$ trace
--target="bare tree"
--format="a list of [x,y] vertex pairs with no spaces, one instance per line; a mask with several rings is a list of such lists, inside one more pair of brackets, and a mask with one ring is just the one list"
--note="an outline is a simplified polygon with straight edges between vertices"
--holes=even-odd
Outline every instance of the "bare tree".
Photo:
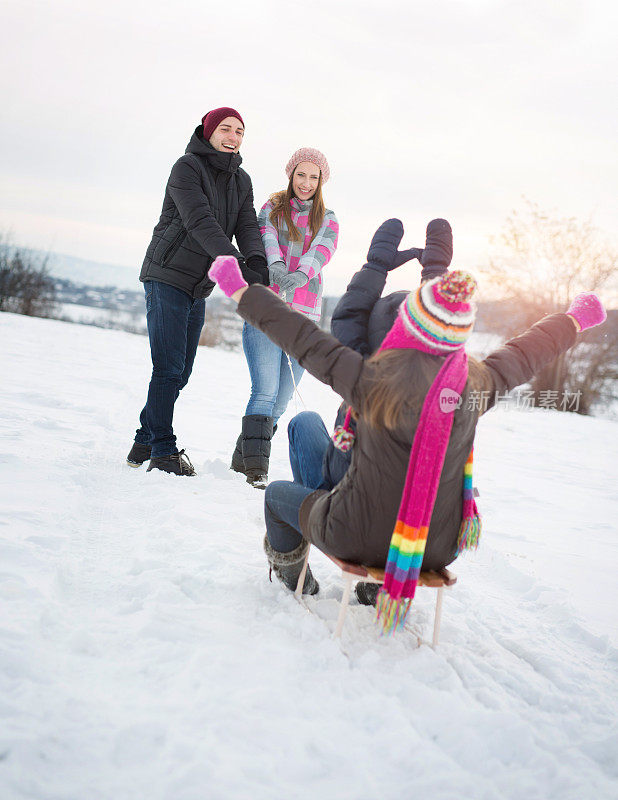
[[[590,222],[550,215],[530,201],[525,201],[523,210],[512,212],[507,219],[501,235],[492,241],[494,252],[485,275],[489,282],[500,289],[506,301],[500,331],[509,336],[521,332],[543,316],[558,311],[565,311],[575,296],[582,291],[596,291],[607,304],[617,296],[617,277],[618,253]],[[563,396],[567,393],[578,396],[578,403],[563,409],[589,414],[594,405],[617,398],[618,364],[618,337],[616,316],[611,314],[607,323],[580,336],[576,345],[537,375],[531,385],[537,402],[549,392]]]
[[8,311],[33,316],[49,316],[54,309],[55,295],[55,284],[49,274],[47,257],[41,260],[35,257],[25,249],[15,247],[11,245],[6,235],[0,234],[0,311]]

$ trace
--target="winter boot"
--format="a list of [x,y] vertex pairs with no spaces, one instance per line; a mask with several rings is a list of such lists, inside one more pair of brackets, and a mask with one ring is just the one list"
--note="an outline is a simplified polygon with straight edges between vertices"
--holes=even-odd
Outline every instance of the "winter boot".
[[146,461],[150,459],[151,455],[151,446],[134,442],[130,451],[126,459],[128,465],[135,468],[139,467]]
[[237,439],[230,466],[231,470],[244,474],[246,474],[242,452],[242,437],[243,439],[242,432]]
[[[264,548],[270,568],[270,577],[272,581],[272,571],[277,577],[291,592],[296,590],[299,577],[302,571],[305,556],[309,547],[309,543],[303,539],[300,545],[294,550],[290,552],[282,553],[274,550],[265,535],[264,542]],[[319,584],[315,579],[308,564],[305,578],[302,593],[312,595],[316,594],[319,590]]]
[[378,592],[380,588],[380,584],[369,582],[358,582],[355,587],[355,594],[360,604],[368,606],[375,606],[376,604]]
[[178,452],[165,457],[157,458],[151,458],[147,471],[155,469],[178,475],[191,476],[196,476],[196,473],[188,457],[183,449]]
[[[231,471],[232,470],[246,475],[246,471],[242,451],[242,446],[243,434],[241,433],[237,439],[230,466]],[[272,434],[274,435],[277,429],[277,425],[274,424]]]
[[247,415],[242,418],[242,441],[241,445],[243,460],[247,481],[257,488],[265,489],[268,476],[269,459],[271,450],[271,441],[273,433],[273,418],[262,415]]

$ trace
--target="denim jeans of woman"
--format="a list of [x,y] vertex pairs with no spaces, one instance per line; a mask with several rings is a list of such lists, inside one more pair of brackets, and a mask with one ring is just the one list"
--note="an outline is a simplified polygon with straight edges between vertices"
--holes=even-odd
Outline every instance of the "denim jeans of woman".
[[144,286],[146,301],[147,324],[153,367],[146,404],[140,415],[140,427],[136,432],[135,441],[141,444],[151,444],[151,457],[158,458],[167,456],[177,451],[172,425],[174,405],[180,391],[187,383],[191,374],[201,331],[204,323],[205,299],[194,299],[184,291],[158,281],[145,281]]
[[263,333],[245,322],[243,329],[243,347],[249,369],[251,380],[251,395],[244,415],[261,415],[272,417],[275,424],[284,412],[294,392],[294,383],[298,384],[305,370],[295,360],[289,357]]

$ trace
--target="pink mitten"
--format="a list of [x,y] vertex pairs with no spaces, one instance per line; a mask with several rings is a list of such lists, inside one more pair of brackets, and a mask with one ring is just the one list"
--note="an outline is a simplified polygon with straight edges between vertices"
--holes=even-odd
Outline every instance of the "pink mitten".
[[607,316],[606,312],[597,295],[592,292],[587,292],[576,295],[566,313],[573,317],[579,325],[582,331],[599,325],[606,320]]
[[216,257],[209,270],[208,275],[211,280],[217,283],[226,296],[230,297],[238,290],[249,286],[243,277],[236,258],[233,256],[221,255]]

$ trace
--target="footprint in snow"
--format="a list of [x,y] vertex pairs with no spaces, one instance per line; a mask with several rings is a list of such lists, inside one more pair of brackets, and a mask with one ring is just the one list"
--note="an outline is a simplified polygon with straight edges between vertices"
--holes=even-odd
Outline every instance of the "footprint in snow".
[[234,480],[234,472],[230,470],[229,465],[225,463],[220,459],[215,459],[213,460],[206,460],[202,466],[202,474],[210,474],[219,479],[230,480]]

